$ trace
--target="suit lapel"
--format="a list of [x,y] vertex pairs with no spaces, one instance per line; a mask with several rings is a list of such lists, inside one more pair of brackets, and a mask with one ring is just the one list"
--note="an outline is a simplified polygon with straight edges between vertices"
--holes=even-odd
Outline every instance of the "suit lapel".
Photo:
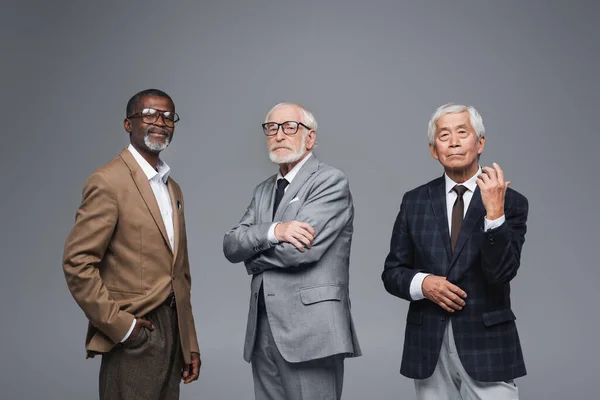
[[[291,200],[296,196],[299,191],[312,174],[318,171],[319,161],[313,153],[301,168],[296,175],[286,191],[279,205],[273,220],[278,222],[282,217]],[[272,214],[272,201],[270,209]]]
[[178,254],[178,250],[180,241],[180,230],[181,228],[179,224],[180,202],[181,197],[179,191],[176,191],[171,179],[170,177],[167,181],[167,185],[172,207],[173,227],[174,232],[173,261],[175,262]]
[[481,200],[481,196],[479,188],[477,186],[469,204],[469,206],[461,227],[451,261],[450,268],[454,265],[462,249],[474,230],[479,224],[485,213],[485,209]]
[[127,148],[125,148],[120,155],[123,160],[128,166],[131,171],[133,179],[143,199],[162,235],[168,248],[171,249],[168,237],[156,199],[147,177],[137,162]]
[[451,258],[450,239],[447,216],[446,194],[445,189],[445,181],[443,176],[435,181],[429,186],[429,193],[434,214],[437,222],[448,258],[449,259]]
[[265,184],[263,190],[260,194],[258,198],[258,208],[261,222],[273,221],[273,207],[275,194],[275,190],[277,175],[273,175]]

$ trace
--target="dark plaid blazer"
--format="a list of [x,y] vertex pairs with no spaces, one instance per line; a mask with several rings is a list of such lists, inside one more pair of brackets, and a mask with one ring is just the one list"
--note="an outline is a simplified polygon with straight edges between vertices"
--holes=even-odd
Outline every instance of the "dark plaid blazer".
[[[382,277],[386,290],[393,295],[411,301],[407,317],[404,348],[400,373],[410,378],[424,379],[432,375],[437,363],[447,322],[451,321],[459,357],[467,373],[475,380],[487,382],[508,380],[527,374],[510,301],[510,282],[515,276],[520,265],[521,249],[525,239],[528,202],[524,196],[509,188],[505,197],[505,224],[484,233],[485,210],[478,187],[474,193],[461,227],[455,251],[451,253],[446,204],[445,181],[443,176],[405,194],[393,230],[389,254],[386,259]],[[417,271],[445,277],[467,293],[466,306],[461,310],[450,314],[428,299],[413,301],[410,296],[410,284]]]

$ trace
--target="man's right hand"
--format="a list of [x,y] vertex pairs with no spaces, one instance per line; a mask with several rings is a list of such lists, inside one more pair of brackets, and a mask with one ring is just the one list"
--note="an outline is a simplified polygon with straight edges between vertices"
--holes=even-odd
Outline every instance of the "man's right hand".
[[123,342],[125,345],[135,340],[141,332],[142,327],[144,327],[150,330],[154,330],[154,325],[149,321],[145,320],[141,318],[137,318],[136,321],[134,328],[125,342]]
[[432,275],[428,275],[422,282],[422,290],[425,297],[437,304],[445,310],[449,312],[452,312],[460,310],[465,306],[465,302],[463,299],[467,297],[467,294],[457,286],[451,283],[444,277]]
[[310,248],[314,239],[315,232],[313,228],[307,223],[296,221],[290,221],[292,222],[278,223],[275,228],[275,236],[279,242],[287,242],[295,246],[298,250],[302,251],[306,248]]

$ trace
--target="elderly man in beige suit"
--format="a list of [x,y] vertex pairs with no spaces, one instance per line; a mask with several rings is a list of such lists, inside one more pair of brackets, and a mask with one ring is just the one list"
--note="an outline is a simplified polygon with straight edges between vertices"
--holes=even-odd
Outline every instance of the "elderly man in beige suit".
[[178,117],[172,99],[161,90],[149,89],[134,95],[128,103],[124,126],[130,137],[130,145],[110,162],[93,172],[84,185],[82,202],[77,212],[75,225],[66,240],[63,263],[67,284],[74,298],[89,320],[86,347],[89,358],[102,353],[100,373],[100,399],[157,399],[166,400],[179,399],[179,382],[189,383],[198,379],[200,358],[191,305],[191,284],[184,216],[184,204],[181,189],[170,176],[170,167],[159,158],[159,154],[171,142]]

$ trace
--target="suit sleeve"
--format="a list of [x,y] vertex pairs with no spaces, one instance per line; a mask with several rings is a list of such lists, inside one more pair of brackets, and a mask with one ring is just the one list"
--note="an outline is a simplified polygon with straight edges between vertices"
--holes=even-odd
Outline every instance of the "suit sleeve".
[[513,191],[512,199],[509,203],[507,194],[505,221],[502,225],[494,229],[484,232],[484,237],[481,254],[481,266],[485,279],[492,284],[502,284],[510,282],[516,275],[519,267],[522,247],[525,241],[525,236],[527,229],[526,225],[528,213],[528,203],[525,197]]
[[383,284],[387,292],[395,296],[411,301],[410,290],[410,285],[416,273],[421,271],[414,268],[414,263],[413,246],[408,226],[407,215],[407,203],[405,194],[393,228],[390,244],[390,250],[386,258],[382,275]]
[[246,261],[246,267],[249,274],[256,274],[268,269],[297,267],[314,263],[320,260],[323,255],[353,218],[353,205],[348,180],[341,171],[336,170],[333,175],[325,178],[313,187],[294,219],[301,222],[305,222],[312,226],[315,231],[315,238],[311,247],[302,252],[290,243],[285,242],[279,243]]
[[[185,230],[185,225],[180,229],[183,229],[182,236],[185,241],[183,244],[184,253],[183,255],[184,259],[183,263],[184,267],[184,274],[185,282],[189,295],[189,312],[186,317],[188,321],[189,332],[188,333],[190,352],[194,352],[200,354],[199,346],[197,338],[197,335],[191,302],[192,279],[191,275],[187,242],[187,234]],[[181,190],[179,187],[180,196],[183,208],[185,210],[184,198]]]
[[127,333],[130,328],[134,318],[132,314],[122,311],[114,300],[110,298],[108,291],[100,275],[98,267],[104,256],[118,220],[118,206],[116,196],[112,191],[107,178],[100,172],[96,171],[89,177],[84,186],[81,204],[77,212],[75,225],[66,239],[63,258],[63,268],[69,290],[92,324],[109,337],[114,343],[118,343]]
[[245,213],[237,226],[234,227],[225,234],[223,242],[223,251],[225,256],[230,262],[235,263],[245,261],[268,248],[272,246],[268,239],[268,231],[271,223],[266,223],[256,224],[255,216],[256,214],[256,198],[257,192],[255,189],[252,200]]

